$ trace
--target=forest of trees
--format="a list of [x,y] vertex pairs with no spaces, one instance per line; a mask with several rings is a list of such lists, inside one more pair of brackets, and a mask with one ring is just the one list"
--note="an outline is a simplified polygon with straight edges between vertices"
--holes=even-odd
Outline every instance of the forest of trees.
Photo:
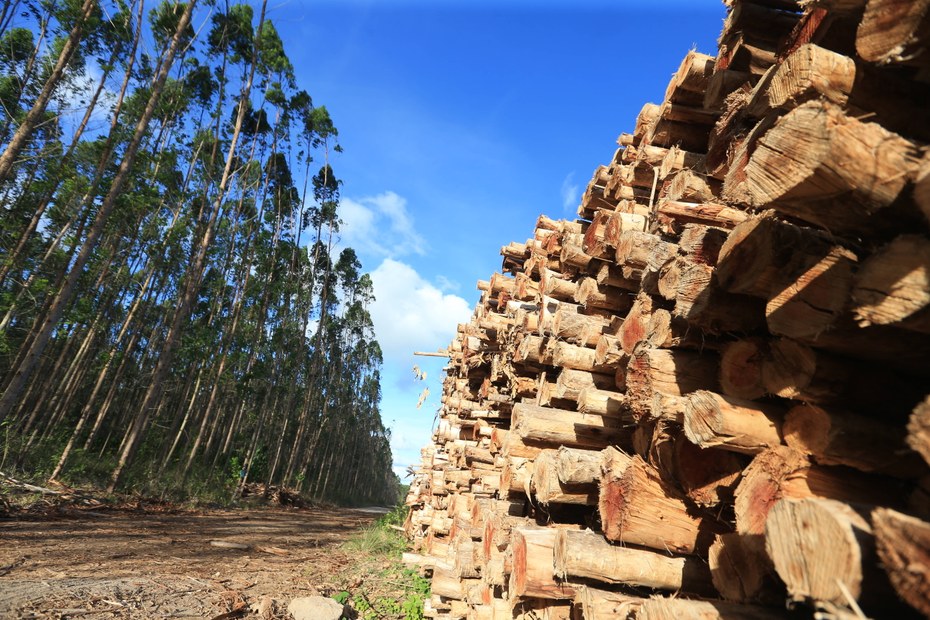
[[223,494],[252,481],[294,487],[312,497],[347,503],[394,502],[397,488],[386,429],[379,413],[381,355],[367,307],[373,299],[371,283],[352,248],[336,253],[341,184],[330,165],[339,137],[327,111],[300,88],[274,24],[266,18],[266,4],[232,4],[218,0],[5,0],[0,15],[0,470],[17,469],[54,480],[95,482],[112,489],[183,495]]

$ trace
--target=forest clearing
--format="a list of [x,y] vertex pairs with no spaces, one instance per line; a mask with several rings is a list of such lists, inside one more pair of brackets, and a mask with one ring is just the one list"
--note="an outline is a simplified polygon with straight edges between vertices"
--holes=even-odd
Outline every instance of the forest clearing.
[[[0,523],[0,618],[265,618],[288,618],[287,605],[297,597],[332,595],[359,588],[368,576],[358,569],[364,562],[381,571],[388,569],[393,559],[350,544],[385,510],[351,510],[333,508],[294,508],[182,509],[169,505],[142,501],[119,507],[83,503],[31,509]],[[397,585],[363,583],[372,598],[384,588],[393,593]],[[394,595],[403,601],[403,589]]]

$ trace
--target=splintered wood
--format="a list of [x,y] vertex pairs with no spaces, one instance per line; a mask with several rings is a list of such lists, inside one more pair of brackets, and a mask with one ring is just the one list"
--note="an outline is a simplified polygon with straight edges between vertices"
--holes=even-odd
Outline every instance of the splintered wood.
[[689,51],[658,104],[645,104],[608,163],[595,169],[573,222],[540,217],[531,238],[502,247],[502,271],[479,283],[480,301],[449,347],[439,421],[410,486],[406,530],[416,550],[409,559],[433,577],[433,590],[424,615],[439,619],[776,618],[793,608],[805,617],[900,617],[930,613],[930,157],[925,143],[930,139],[930,3],[886,0],[731,0],[717,57]]

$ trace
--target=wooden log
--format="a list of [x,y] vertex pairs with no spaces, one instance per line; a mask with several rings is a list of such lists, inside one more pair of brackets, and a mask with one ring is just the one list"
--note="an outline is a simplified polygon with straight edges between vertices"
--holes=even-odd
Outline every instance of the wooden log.
[[525,441],[543,444],[590,448],[602,448],[612,443],[626,443],[630,440],[631,429],[625,427],[623,421],[616,418],[591,414],[583,414],[572,411],[542,407],[521,403],[514,405],[511,432],[515,433]]
[[451,550],[454,558],[453,563],[453,574],[460,578],[467,579],[476,579],[480,577],[480,564],[477,554],[479,547],[467,532],[459,530],[453,538]]
[[559,481],[566,485],[580,485],[595,484],[599,481],[605,458],[604,452],[571,448],[563,446],[558,449],[556,472]]
[[[625,366],[628,361],[628,355],[623,349],[619,337],[606,334],[604,334],[599,337],[595,347],[595,363],[607,366],[617,366],[621,365]],[[619,326],[616,330],[619,331]]]
[[917,405],[914,409],[907,426],[908,437],[907,440],[909,446],[921,455],[926,463],[930,464],[930,396]]
[[735,227],[721,249],[716,272],[717,280],[726,291],[766,298],[766,319],[772,332],[797,337],[813,337],[832,327],[847,307],[857,256],[818,232],[781,221],[771,211]]
[[667,197],[659,200],[656,208],[657,212],[680,222],[703,224],[731,229],[750,217],[746,212],[726,205],[712,202],[691,202]]
[[644,346],[652,348],[675,348],[690,349],[700,351],[712,351],[718,349],[718,343],[713,339],[710,331],[705,332],[699,325],[692,326],[685,318],[675,315],[663,308],[658,308],[650,315],[647,325],[647,337],[642,341]]
[[709,81],[703,103],[706,108],[711,109],[724,110],[727,96],[745,85],[752,86],[760,77],[747,71],[738,71],[730,69],[714,71]]
[[550,349],[546,345],[546,339],[530,334],[524,334],[513,354],[513,361],[517,363],[525,363],[543,365],[552,365],[552,357]]
[[601,259],[606,259],[610,257],[611,252],[606,242],[605,235],[608,220],[612,214],[606,211],[598,211],[594,216],[584,233],[583,240],[583,248],[586,253],[593,257]]
[[595,275],[595,279],[598,284],[635,292],[639,290],[639,280],[629,278],[624,272],[623,268],[613,264],[606,262],[599,266]]
[[643,602],[642,598],[585,585],[576,587],[575,605],[581,609],[584,620],[615,620],[619,618],[635,617],[636,613]]
[[[645,139],[648,131],[659,120],[661,113],[661,106],[651,103],[645,103],[637,116],[633,136],[633,142],[636,146]],[[666,145],[657,144],[649,146],[654,146],[661,147]]]
[[915,174],[914,199],[923,215],[925,220],[930,222],[930,152],[924,156],[919,169]]
[[926,473],[925,464],[917,453],[907,449],[905,430],[878,420],[846,412],[829,411],[811,404],[793,406],[787,413],[782,428],[785,444],[813,457],[817,463],[825,465],[846,465],[862,471],[879,473],[902,478],[916,478]]
[[779,338],[760,345],[758,353],[761,357],[761,379],[765,393],[818,404],[839,404],[865,412],[869,408],[880,407],[891,415],[912,409],[920,396],[913,383],[886,369],[835,356],[789,339]]
[[650,319],[654,311],[660,307],[661,301],[644,292],[640,292],[636,297],[618,333],[621,347],[627,354],[632,354],[636,348],[650,333]]
[[713,73],[715,59],[708,55],[700,53],[694,50],[690,50],[682,61],[677,72],[673,76],[665,92],[665,100],[674,103],[692,106],[702,106],[706,89]]
[[574,282],[560,277],[557,272],[547,269],[542,274],[541,288],[542,294],[560,301],[573,301],[577,286]]
[[773,109],[790,110],[812,99],[823,98],[835,104],[845,106],[854,87],[857,72],[855,62],[846,56],[813,44],[804,44],[794,51],[777,67],[764,88],[760,88],[748,105],[747,113],[760,118]]
[[859,325],[866,327],[873,324],[893,325],[930,334],[930,240],[920,235],[901,235],[866,259],[859,270],[852,289],[853,313]]
[[589,530],[583,531],[564,530],[558,533],[554,550],[554,568],[556,576],[563,579],[591,579],[599,582],[665,590],[704,593],[711,590],[710,574],[705,563],[697,558],[670,557],[656,552],[612,545],[601,535]]
[[648,163],[652,166],[658,165],[659,169],[659,180],[663,180],[675,172],[684,169],[693,169],[702,171],[704,167],[704,155],[699,153],[695,153],[684,150],[678,146],[672,146],[671,148],[659,150],[665,151],[660,161],[650,160]]
[[592,264],[596,262],[596,258],[585,252],[583,244],[584,236],[579,233],[566,233],[562,235],[562,244],[559,256],[564,272],[567,266],[574,269],[587,271]]
[[647,228],[648,218],[644,215],[636,213],[628,213],[619,211],[610,214],[605,223],[604,236],[604,242],[605,248],[601,257],[605,259],[612,259],[614,256],[608,253],[609,248],[615,248],[621,235],[626,231],[645,232]]
[[595,349],[570,344],[566,342],[555,341],[552,348],[551,365],[594,373],[609,374],[615,369],[610,365],[601,365],[597,364]]
[[629,422],[634,421],[629,402],[625,394],[615,391],[600,389],[596,387],[589,387],[579,391],[577,399],[579,413],[588,413],[619,418]]
[[544,599],[528,598],[522,598],[513,604],[512,614],[504,616],[505,620],[578,620],[573,617],[571,603],[567,601],[556,601]]
[[592,483],[576,485],[563,484],[558,475],[559,449],[548,449],[543,451],[535,458],[532,485],[534,494],[539,503],[546,505],[552,503],[561,504],[594,505],[598,502],[598,493],[596,484]]
[[904,500],[903,488],[888,478],[866,474],[842,467],[815,466],[805,454],[786,446],[779,446],[756,455],[752,462],[746,469],[735,493],[736,528],[739,533],[749,535],[763,534],[765,522],[771,507],[780,499],[800,499],[814,497],[821,497],[840,501],[865,503],[875,505],[900,506]]
[[528,496],[532,494],[532,483],[533,461],[527,458],[511,456],[506,456],[501,474],[500,488],[503,492],[508,493],[523,494]]
[[720,359],[720,384],[724,395],[747,400],[754,400],[762,397],[767,393],[763,381],[763,364],[768,353],[767,344],[763,339],[751,338],[732,342],[724,347]]
[[749,332],[759,327],[763,319],[762,304],[746,296],[729,294],[718,286],[714,268],[707,264],[699,263],[682,256],[678,256],[666,262],[658,273],[658,291],[662,296],[675,301],[674,315],[682,318],[692,324],[712,333],[739,332]]
[[742,147],[748,137],[752,134],[754,129],[758,132],[763,131],[761,127],[753,125],[745,111],[751,96],[752,86],[747,82],[727,96],[724,105],[724,113],[711,131],[708,142],[708,149],[704,162],[705,172],[719,180],[725,180],[731,166],[738,161],[742,162],[749,157]]
[[[766,550],[774,565],[776,571],[786,585],[790,599],[796,601],[825,602],[845,607],[851,598],[861,602],[867,610],[870,603],[884,612],[891,612],[894,598],[886,578],[877,566],[873,534],[868,511],[859,512],[849,505],[838,501],[819,498],[809,498],[800,500],[780,500],[770,511],[765,527]],[[891,595],[889,600],[883,595]]]
[[622,265],[655,272],[670,258],[676,254],[677,249],[674,244],[663,241],[656,235],[642,232],[626,231],[619,238],[616,251],[616,262]]
[[718,180],[694,172],[690,170],[681,170],[666,179],[662,187],[661,196],[668,200],[690,203],[707,203],[717,201],[722,186]]
[[466,598],[468,590],[480,584],[480,579],[462,579],[455,575],[451,568],[447,568],[437,565],[434,569],[431,584],[431,590],[432,594],[441,596],[448,599],[463,600]]
[[689,395],[685,406],[684,429],[689,440],[701,447],[717,447],[745,454],[755,454],[782,443],[781,430],[784,408],[776,404],[762,403],[734,398],[702,390]]
[[[692,110],[705,114],[699,116],[695,115],[682,114],[680,110],[665,103],[660,112],[660,117],[651,125],[647,129],[645,139],[650,145],[665,147],[679,146],[683,149],[691,152],[700,153],[706,152],[708,133],[708,126],[713,124],[714,111],[693,108]],[[674,120],[676,116],[687,116],[692,119],[687,121]],[[700,119],[703,123],[694,122]]]
[[856,36],[856,50],[861,57],[867,61],[882,64],[903,64],[924,67],[930,66],[930,5],[929,0],[918,0],[914,2],[898,2],[890,0],[869,0]]
[[930,576],[928,572],[930,565],[930,524],[921,520],[887,508],[877,508],[872,513],[872,525],[879,559],[898,595],[912,607],[925,617],[930,616]]
[[839,107],[825,102],[814,101],[803,104],[776,121],[774,126],[753,142],[751,155],[745,165],[731,166],[724,183],[723,197],[726,201],[756,208],[774,207],[780,212],[840,234],[869,234],[872,215],[892,204],[905,186],[908,177],[916,168],[918,159],[915,145],[874,123],[863,122],[847,116]]
[[574,596],[574,586],[568,582],[555,580],[553,569],[553,551],[558,533],[557,529],[537,528],[515,528],[512,532],[512,549],[513,567],[509,583],[509,594],[512,599],[519,597],[534,597],[552,600],[571,600]]
[[639,620],[771,620],[788,617],[786,613],[776,608],[761,607],[722,601],[700,600],[673,598],[653,597],[643,602],[636,617]]
[[777,605],[785,597],[776,585],[770,560],[766,554],[764,537],[759,535],[742,535],[735,532],[718,535],[708,553],[708,562],[714,586],[724,599],[736,602],[758,602]]
[[591,388],[602,388],[607,389],[613,387],[615,379],[613,374],[603,374],[569,368],[563,368],[557,376],[555,397],[577,401],[582,391]]
[[616,314],[622,314],[629,310],[632,303],[632,297],[627,290],[599,285],[595,278],[583,278],[577,287],[574,298],[583,308],[597,308],[604,309]]
[[645,546],[659,550],[680,553],[691,553],[700,548],[706,549],[719,527],[712,520],[695,517],[683,500],[682,496],[661,479],[657,471],[638,456],[633,456],[624,467],[615,467],[623,459],[614,459],[607,467],[613,467],[602,476],[598,506],[605,537],[610,540]]
[[675,481],[692,502],[702,507],[711,507],[731,503],[735,488],[746,465],[746,458],[734,452],[711,448],[705,449],[692,444],[679,430],[671,444],[671,449],[660,455],[662,469],[667,478]]
[[[644,402],[651,402],[653,392],[659,392],[675,396],[681,396],[699,390],[713,390],[717,388],[717,357],[712,351],[704,354],[693,351],[670,349],[641,349],[632,356],[627,367],[627,393],[632,400],[638,399]],[[631,403],[635,411],[637,403]]]

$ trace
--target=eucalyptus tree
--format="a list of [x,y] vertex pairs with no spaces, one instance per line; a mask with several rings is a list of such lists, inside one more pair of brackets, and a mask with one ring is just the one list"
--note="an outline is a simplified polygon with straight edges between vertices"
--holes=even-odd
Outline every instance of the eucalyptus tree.
[[[55,455],[50,477],[65,476],[80,454],[93,452],[97,470],[107,469],[111,489],[127,478],[140,485],[156,471],[167,481],[177,472],[218,487],[228,483],[230,470],[246,472],[237,482],[296,483],[314,494],[346,501],[385,494],[391,486],[389,437],[378,412],[380,355],[370,321],[371,284],[352,250],[334,254],[341,186],[329,158],[341,150],[330,114],[298,86],[278,31],[265,17],[265,5],[213,3],[195,20],[195,4],[162,1],[149,8],[142,0],[96,2],[86,17],[82,0],[21,1],[0,7],[0,102],[10,114],[0,121],[0,149],[20,149],[0,190],[6,209],[0,216],[0,421],[21,439],[20,457],[47,450]],[[28,116],[53,82],[40,122],[28,132]],[[76,46],[57,78],[55,72],[76,25],[82,24]],[[81,96],[87,105],[72,118],[68,109]],[[358,473],[356,466],[384,468],[373,477]],[[12,141],[22,132],[29,133],[21,148]],[[197,33],[192,22],[209,25]]]
[[[143,113],[137,123],[131,140],[124,151],[118,171],[110,183],[109,189],[98,208],[92,224],[88,230],[83,243],[68,272],[61,287],[56,294],[28,349],[16,368],[0,400],[0,422],[7,416],[22,392],[61,317],[74,295],[77,282],[93,252],[119,196],[128,180],[136,154],[157,105],[174,59],[185,39],[190,37],[190,20],[196,0],[190,0],[184,7],[177,21],[173,35],[161,60],[159,69],[151,86],[148,100]],[[93,7],[88,7],[80,25],[75,25],[78,40],[82,31],[83,23],[91,13]],[[4,178],[3,162],[0,158],[0,181]],[[86,5],[95,5],[91,0],[85,0]]]

